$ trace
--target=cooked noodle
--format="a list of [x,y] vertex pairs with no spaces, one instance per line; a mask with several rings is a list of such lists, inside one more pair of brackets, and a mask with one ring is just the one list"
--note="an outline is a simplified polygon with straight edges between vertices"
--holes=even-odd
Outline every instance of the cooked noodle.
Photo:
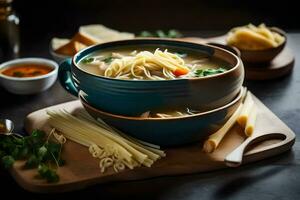
[[118,50],[110,50],[93,53],[80,60],[79,65],[83,70],[92,74],[108,77],[113,79],[134,80],[148,80],[152,81],[159,80],[187,79],[213,75],[218,73],[222,73],[228,69],[229,64],[226,62],[216,57],[203,54],[199,52],[193,52],[188,50],[183,52],[172,49],[153,49],[153,47],[149,48],[146,47],[141,49],[130,48],[126,48]]
[[[139,80],[146,79],[151,80],[174,79],[176,78],[174,72],[178,69],[189,71],[189,68],[185,65],[185,61],[177,55],[169,52],[167,50],[163,51],[156,49],[154,53],[147,51],[142,51],[136,54],[136,52],[129,56],[120,56],[112,61],[104,72],[104,76],[116,78],[121,79],[135,79]],[[160,76],[156,75],[159,71]]]

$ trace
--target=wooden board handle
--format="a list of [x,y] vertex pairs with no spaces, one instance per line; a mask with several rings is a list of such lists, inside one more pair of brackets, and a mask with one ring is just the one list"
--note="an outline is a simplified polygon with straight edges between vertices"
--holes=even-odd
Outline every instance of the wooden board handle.
[[[275,148],[280,146],[288,140],[288,138],[285,134],[281,133],[270,133],[268,134],[255,136],[249,137],[239,146],[226,156],[224,160],[226,165],[230,167],[237,167],[241,165],[242,164],[243,156],[245,151],[249,146],[249,145],[267,140],[274,139],[282,139],[283,141],[277,143],[272,145],[272,148]],[[268,149],[268,147],[265,148]]]

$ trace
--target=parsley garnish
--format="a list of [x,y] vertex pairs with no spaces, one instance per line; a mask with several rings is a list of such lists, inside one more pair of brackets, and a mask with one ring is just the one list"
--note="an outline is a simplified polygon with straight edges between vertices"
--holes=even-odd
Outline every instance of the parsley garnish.
[[[96,60],[92,57],[89,57],[82,60],[83,65],[84,64],[89,64],[93,62],[94,61]],[[112,62],[114,58],[111,56],[109,56],[101,60],[104,62],[108,64]]]
[[207,69],[200,69],[196,70],[194,74],[195,74],[196,77],[203,77],[212,75],[222,73],[228,70],[225,69],[223,68],[214,69],[210,68]]
[[1,162],[2,166],[6,169],[10,168],[16,160],[22,159],[26,160],[24,168],[38,168],[38,173],[40,177],[47,180],[47,182],[56,182],[60,179],[56,171],[58,167],[64,164],[64,162],[61,158],[62,144],[56,142],[52,140],[47,136],[45,132],[38,130],[34,130],[30,136],[26,136],[21,138],[13,135],[8,136],[4,135],[0,135],[0,154]]
[[25,74],[24,73],[19,71],[15,71],[14,73],[13,71],[13,76],[16,77],[24,77]]
[[114,59],[112,56],[107,56],[109,57],[104,58],[102,61],[108,64],[112,62]]
[[174,54],[178,55],[179,57],[184,58],[187,56],[187,53],[181,52],[175,52]]
[[59,177],[56,172],[47,165],[43,163],[41,164],[39,164],[38,168],[38,172],[40,177],[45,179],[49,182],[57,182],[59,181]]
[[179,31],[172,29],[167,31],[157,30],[153,32],[147,31],[143,31],[138,35],[141,37],[151,37],[168,38],[179,38],[183,36]]
[[94,60],[94,58],[93,57],[89,57],[84,59],[81,61],[85,64],[89,64],[93,62]]
[[5,169],[9,169],[13,164],[15,161],[15,160],[12,156],[8,155],[6,155],[1,158],[2,164]]

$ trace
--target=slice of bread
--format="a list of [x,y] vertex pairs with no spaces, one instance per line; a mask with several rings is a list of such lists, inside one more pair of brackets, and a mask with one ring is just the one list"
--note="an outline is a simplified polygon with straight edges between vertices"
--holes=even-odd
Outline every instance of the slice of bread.
[[51,46],[54,51],[56,51],[56,50],[70,42],[70,41],[69,39],[61,38],[53,38],[51,41]]
[[103,41],[96,39],[98,38],[95,38],[88,34],[84,32],[79,31],[72,39],[72,41],[76,41],[81,43],[87,46],[89,46],[100,43]]
[[70,40],[66,39],[54,38],[52,40],[52,48],[56,53],[71,56],[75,55],[77,52],[86,47],[89,46],[101,43],[119,40],[131,39],[135,37],[135,35],[131,33],[124,32],[120,32],[106,27],[100,24],[95,24],[91,25],[82,26],[79,28],[79,32],[75,34],[73,38]]
[[74,43],[74,47],[76,51],[77,52],[78,52],[83,49],[87,47],[88,46],[84,44],[76,41]]
[[91,39],[100,43],[118,40],[131,39],[135,37],[135,35],[131,33],[121,32],[108,28],[100,24],[94,24],[90,25],[82,26],[79,28],[79,33]]
[[72,56],[76,54],[77,52],[86,47],[87,47],[86,45],[77,41],[72,40],[66,44],[55,50],[56,53],[64,55]]

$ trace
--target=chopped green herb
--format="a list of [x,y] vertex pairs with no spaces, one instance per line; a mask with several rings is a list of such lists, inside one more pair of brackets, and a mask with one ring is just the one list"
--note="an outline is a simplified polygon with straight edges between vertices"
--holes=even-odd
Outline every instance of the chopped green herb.
[[169,35],[161,30],[157,30],[155,33],[155,37],[156,36],[160,38],[167,38],[168,36]]
[[102,61],[108,64],[112,62],[114,59],[112,56],[107,56],[109,57],[104,58]]
[[175,52],[175,54],[182,58],[185,58],[187,55],[187,53],[181,52]]
[[37,154],[41,161],[43,158],[44,158],[47,153],[47,148],[44,146],[43,146],[39,148]]
[[56,170],[49,168],[51,167],[47,165],[43,163],[38,166],[38,172],[40,177],[46,179],[48,183],[57,182],[59,181],[59,177],[57,173],[56,174]]
[[183,36],[179,31],[172,29],[171,30],[165,31],[165,32],[161,30],[157,30],[154,32],[147,31],[143,31],[138,35],[141,37],[151,37],[168,38],[179,38]]
[[183,37],[182,33],[179,32],[179,31],[172,29],[173,30],[169,30],[168,35],[169,38],[178,38]]
[[9,169],[13,165],[15,161],[13,157],[9,155],[5,155],[7,156],[2,157],[1,162],[2,160],[2,164],[5,169]]
[[38,130],[33,130],[32,134],[28,137],[26,138],[35,138],[41,141],[42,140],[46,137],[46,133],[44,131]]
[[203,77],[212,75],[222,73],[228,70],[225,69],[223,68],[214,69],[210,68],[208,69],[200,69],[196,70],[195,75],[197,77]]
[[19,71],[15,71],[14,73],[13,71],[13,76],[16,77],[24,77],[25,74],[24,73]]
[[[59,180],[59,178],[56,172],[56,168],[64,164],[64,160],[61,159],[62,144],[53,141],[47,136],[45,132],[38,130],[34,130],[30,136],[20,138],[12,135],[8,136],[4,135],[0,135],[0,157],[2,166],[7,169],[11,167],[16,160],[21,159],[26,159],[25,168],[38,168],[38,172],[41,178],[45,179],[49,182],[55,182]],[[55,169],[51,168],[54,164]]]
[[138,35],[141,37],[154,37],[152,33],[148,31],[143,31]]
[[22,146],[16,145],[18,146],[14,146],[16,147],[12,150],[11,155],[14,159],[20,159],[20,155],[22,148]]
[[23,159],[29,156],[30,152],[30,151],[29,147],[25,146],[23,146],[20,151],[19,156],[20,159]]
[[25,168],[29,169],[34,168],[35,168],[39,165],[40,161],[36,155],[31,155],[28,159],[25,164]]
[[84,59],[81,61],[85,64],[89,64],[93,62],[94,60],[94,58],[93,57],[89,57]]

